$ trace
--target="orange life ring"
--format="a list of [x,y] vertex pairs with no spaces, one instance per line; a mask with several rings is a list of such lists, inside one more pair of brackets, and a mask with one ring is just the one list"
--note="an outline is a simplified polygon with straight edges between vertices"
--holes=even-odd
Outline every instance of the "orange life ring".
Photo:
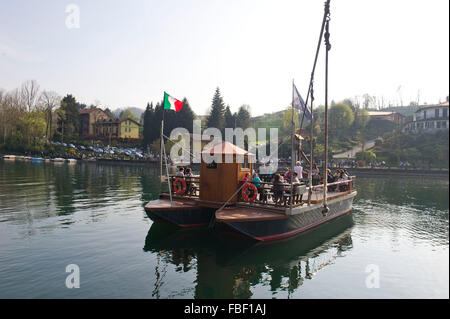
[[[183,195],[186,191],[187,187],[186,185],[186,181],[182,178],[177,178],[173,183],[174,192],[175,192],[180,195]],[[180,189],[178,189],[178,183],[180,183],[182,184]]]
[[[250,202],[254,202],[257,197],[258,192],[257,188],[254,184],[250,183],[246,183],[242,190],[242,196],[245,201]],[[249,199],[248,195],[248,191],[250,187],[253,191],[253,194]]]

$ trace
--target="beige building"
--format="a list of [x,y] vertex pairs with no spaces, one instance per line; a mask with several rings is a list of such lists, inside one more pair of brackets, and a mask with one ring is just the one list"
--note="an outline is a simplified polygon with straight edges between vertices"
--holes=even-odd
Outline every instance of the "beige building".
[[111,118],[102,110],[98,108],[91,108],[89,109],[85,109],[79,110],[80,122],[80,137],[86,138],[90,137],[94,137],[95,133],[95,123],[102,121],[107,121]]

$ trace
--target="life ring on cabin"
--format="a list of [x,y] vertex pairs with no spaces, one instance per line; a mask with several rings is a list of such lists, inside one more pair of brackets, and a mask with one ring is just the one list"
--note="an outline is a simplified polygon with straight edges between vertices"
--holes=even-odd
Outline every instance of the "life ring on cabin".
[[[173,182],[173,186],[174,192],[180,195],[183,195],[186,191],[187,187],[186,182],[183,178],[178,178]],[[178,188],[179,183],[181,183],[181,188]]]
[[[248,183],[243,187],[242,192],[242,196],[245,201],[250,202],[254,202],[257,197],[258,192],[257,188],[254,184]],[[253,193],[253,194],[250,198],[249,195],[249,187]]]

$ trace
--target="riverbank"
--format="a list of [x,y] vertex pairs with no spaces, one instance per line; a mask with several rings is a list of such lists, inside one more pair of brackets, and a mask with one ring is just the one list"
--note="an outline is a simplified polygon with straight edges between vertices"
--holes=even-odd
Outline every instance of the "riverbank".
[[448,169],[412,169],[390,168],[345,168],[351,175],[360,176],[405,176],[418,177],[423,176],[441,178],[449,178],[449,173]]

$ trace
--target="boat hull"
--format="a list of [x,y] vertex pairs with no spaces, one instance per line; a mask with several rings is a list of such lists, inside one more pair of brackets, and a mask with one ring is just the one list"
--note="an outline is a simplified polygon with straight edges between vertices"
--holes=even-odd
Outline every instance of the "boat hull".
[[222,235],[228,235],[241,236],[258,241],[278,241],[290,238],[299,235],[342,216],[347,215],[351,213],[353,199],[356,195],[356,191],[345,196],[332,200],[328,202],[329,211],[325,216],[323,213],[323,207],[321,203],[302,208],[290,215],[286,215],[280,219],[248,221],[225,222],[217,220],[214,226],[217,232]]
[[184,228],[207,227],[213,218],[216,209],[198,206],[188,201],[175,201],[171,204],[169,199],[161,199],[149,202],[145,207],[146,214],[152,221],[161,221],[175,225]]

